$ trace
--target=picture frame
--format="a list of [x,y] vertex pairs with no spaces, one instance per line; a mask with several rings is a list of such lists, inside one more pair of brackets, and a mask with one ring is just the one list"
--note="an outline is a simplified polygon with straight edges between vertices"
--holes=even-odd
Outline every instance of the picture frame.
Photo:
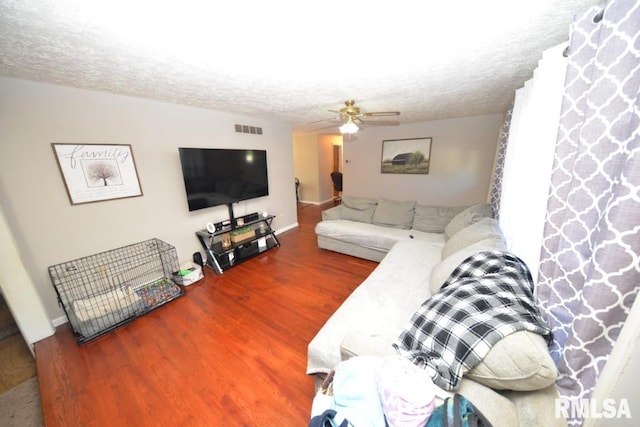
[[428,174],[429,172],[432,137],[424,137],[420,138],[399,139],[391,140],[382,140],[382,146],[381,174]]
[[132,150],[130,144],[101,144],[51,143],[53,151],[66,188],[70,203],[74,205],[102,201],[143,196]]

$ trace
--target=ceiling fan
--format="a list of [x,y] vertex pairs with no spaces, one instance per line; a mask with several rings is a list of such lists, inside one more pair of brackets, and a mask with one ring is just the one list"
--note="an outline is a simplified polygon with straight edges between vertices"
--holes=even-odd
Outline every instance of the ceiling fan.
[[331,112],[339,114],[339,119],[328,119],[331,121],[338,121],[340,124],[339,129],[342,134],[355,134],[360,128],[360,126],[367,126],[371,125],[378,126],[395,126],[400,123],[396,121],[366,121],[362,119],[366,117],[398,116],[401,113],[397,111],[375,112],[361,112],[360,108],[355,105],[355,100],[347,100],[344,107],[339,110],[328,110]]

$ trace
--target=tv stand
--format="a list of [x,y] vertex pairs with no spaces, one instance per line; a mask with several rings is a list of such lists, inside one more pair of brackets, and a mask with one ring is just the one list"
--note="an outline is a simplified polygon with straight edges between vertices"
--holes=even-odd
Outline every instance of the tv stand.
[[227,203],[227,207],[229,212],[229,217],[231,226],[234,227],[235,225],[235,219],[233,209],[233,204],[231,203]]
[[[264,216],[256,214],[252,214],[242,218],[255,218],[248,221],[244,221],[244,225],[236,225],[237,221],[231,214],[230,225],[212,233],[205,229],[197,231],[196,235],[205,251],[207,257],[206,266],[210,267],[218,274],[222,274],[226,270],[238,264],[280,245],[271,224],[275,216],[271,215]],[[231,213],[231,204],[228,204]]]

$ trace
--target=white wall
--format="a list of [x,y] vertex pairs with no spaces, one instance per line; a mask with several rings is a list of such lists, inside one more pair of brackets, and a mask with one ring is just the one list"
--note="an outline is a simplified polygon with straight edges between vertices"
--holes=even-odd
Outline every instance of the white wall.
[[[494,158],[503,114],[495,114],[401,125],[396,127],[371,127],[358,132],[356,141],[345,141],[343,146],[344,154],[344,194],[353,196],[382,197],[395,200],[415,200],[424,204],[456,206],[477,203],[486,201],[490,182]],[[380,174],[380,170],[383,140],[433,137],[429,175]]]
[[[396,127],[372,127],[361,130],[354,141],[344,140],[343,147],[344,194],[356,196],[381,197],[397,200],[415,200],[422,203],[454,206],[471,204],[486,201],[488,192],[500,128],[503,121],[503,113],[401,125]],[[333,170],[331,144],[336,144],[336,135],[302,135],[294,137],[295,167],[296,175],[301,179],[301,201],[319,203],[330,201],[332,197],[332,189],[329,174]],[[419,137],[433,137],[429,175],[414,175],[380,174],[382,140],[414,138]]]
[[[178,152],[179,146],[267,149],[270,196],[234,205],[236,215],[266,210],[277,215],[274,225],[276,229],[283,230],[297,226],[294,184],[291,126],[286,124],[173,104],[0,77],[0,201],[18,248],[50,318],[55,319],[64,314],[58,307],[47,269],[51,265],[155,237],[176,247],[180,261],[190,260],[193,252],[201,250],[194,231],[204,228],[206,222],[226,219],[228,212],[225,206],[192,212],[188,211]],[[88,143],[131,143],[144,196],[140,197],[71,206],[51,146],[51,142]],[[234,132],[236,123],[263,127],[263,136]]]

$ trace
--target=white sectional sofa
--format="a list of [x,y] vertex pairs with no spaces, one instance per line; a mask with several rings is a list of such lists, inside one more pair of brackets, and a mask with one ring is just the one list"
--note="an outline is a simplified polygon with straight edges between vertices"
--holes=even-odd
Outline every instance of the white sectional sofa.
[[[392,345],[409,322],[411,317],[424,301],[436,292],[455,268],[468,256],[487,250],[505,251],[507,247],[497,222],[492,218],[488,204],[468,207],[438,207],[381,199],[372,199],[343,196],[343,204],[323,212],[323,219],[316,227],[319,247],[381,262],[370,275],[343,303],[329,319],[309,344],[307,373],[321,376],[331,371],[342,360],[358,355],[392,355],[397,353]],[[542,337],[522,330],[507,336],[495,344],[479,365],[465,373],[457,391],[471,400],[495,426],[566,426],[566,419],[556,416],[555,409],[557,371]],[[450,391],[440,390],[437,398],[441,400],[450,395]]]
[[466,207],[442,207],[418,205],[414,202],[400,202],[383,199],[375,199],[344,196],[342,204],[322,212],[322,221],[316,227],[319,247],[374,261],[381,261],[394,244],[401,240],[440,240],[444,228],[456,214],[460,213]]

